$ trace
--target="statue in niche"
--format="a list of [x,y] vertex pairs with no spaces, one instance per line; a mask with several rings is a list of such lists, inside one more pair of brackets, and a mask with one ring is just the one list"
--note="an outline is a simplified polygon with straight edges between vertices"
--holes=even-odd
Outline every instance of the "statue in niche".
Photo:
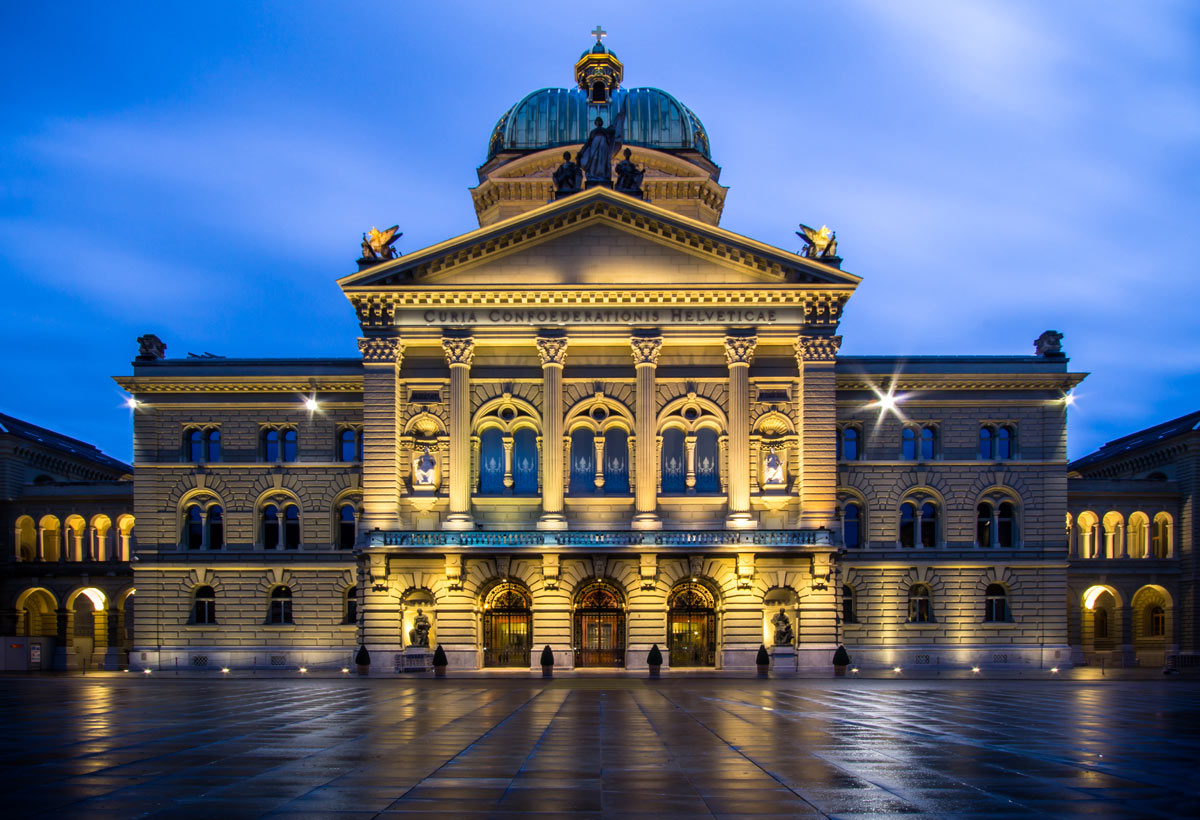
[[431,628],[431,623],[429,617],[423,613],[422,609],[418,608],[417,613],[413,620],[413,626],[409,633],[409,639],[410,645],[420,647],[429,647],[429,635]]
[[623,153],[624,159],[616,165],[617,179],[615,185],[615,190],[638,197],[642,197],[642,182],[646,171],[645,167],[639,168],[631,159],[631,150],[627,147]]
[[612,178],[612,161],[623,140],[623,129],[626,109],[622,108],[615,118],[611,127],[604,127],[602,117],[595,117],[595,128],[591,131],[579,155],[579,163],[586,175],[588,181],[610,183]]
[[563,151],[563,162],[555,171],[553,175],[556,196],[561,196],[581,191],[583,180],[583,171],[577,162],[572,160],[570,151]]
[[416,460],[414,475],[414,484],[422,486],[429,486],[435,483],[436,460],[432,456],[427,447],[422,456]]
[[794,642],[794,635],[791,623],[785,612],[784,607],[780,607],[779,612],[773,617],[771,623],[775,626],[774,635],[774,645],[779,646],[791,646]]
[[784,475],[782,462],[776,453],[772,450],[765,459],[763,484],[783,484],[785,480]]

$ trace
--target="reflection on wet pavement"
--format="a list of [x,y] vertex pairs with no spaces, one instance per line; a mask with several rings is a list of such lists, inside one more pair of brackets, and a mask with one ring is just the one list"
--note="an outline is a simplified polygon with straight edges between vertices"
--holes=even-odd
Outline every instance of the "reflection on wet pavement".
[[646,681],[635,679],[259,680],[12,678],[0,681],[5,816],[169,817],[516,817],[534,814],[565,817],[878,817],[890,815],[1001,817],[1059,816],[1176,817],[1200,813],[1200,682],[683,680]]

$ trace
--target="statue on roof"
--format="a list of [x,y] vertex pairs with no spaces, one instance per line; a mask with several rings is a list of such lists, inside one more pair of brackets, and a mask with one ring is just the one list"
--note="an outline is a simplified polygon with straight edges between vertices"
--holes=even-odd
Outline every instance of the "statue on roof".
[[631,151],[628,147],[623,152],[624,159],[616,165],[617,180],[614,187],[616,191],[638,197],[642,197],[642,182],[646,171],[645,167],[639,168],[631,159]]
[[362,246],[362,261],[384,261],[396,258],[400,253],[392,246],[403,234],[397,230],[399,225],[395,225],[381,232],[374,227],[368,232],[363,234]]
[[1040,357],[1053,358],[1065,358],[1062,343],[1063,333],[1053,330],[1047,330],[1040,335],[1034,342],[1035,348],[1035,354]]
[[570,151],[563,151],[563,162],[555,171],[553,175],[556,198],[578,192],[583,188],[583,171],[577,162],[572,160]]
[[818,231],[800,222],[801,231],[795,232],[806,243],[800,254],[804,257],[817,260],[832,259],[837,257],[837,244],[836,233],[823,225]]
[[604,127],[602,117],[595,117],[595,126],[591,132],[579,155],[579,163],[583,169],[589,183],[597,182],[610,185],[612,178],[612,160],[622,145],[624,134],[625,108],[615,116],[612,127]]

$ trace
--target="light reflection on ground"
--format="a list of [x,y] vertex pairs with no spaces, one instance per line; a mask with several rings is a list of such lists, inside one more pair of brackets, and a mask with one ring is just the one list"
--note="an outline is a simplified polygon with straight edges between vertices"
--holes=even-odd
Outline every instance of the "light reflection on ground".
[[675,679],[653,682],[632,678],[386,680],[334,679],[146,679],[140,678],[11,678],[0,680],[5,816],[47,816],[364,817],[429,814],[441,817],[572,816],[789,817],[918,815],[1010,817],[1090,815],[1176,817],[1199,811],[1194,798],[1200,785],[1200,681],[957,681]]

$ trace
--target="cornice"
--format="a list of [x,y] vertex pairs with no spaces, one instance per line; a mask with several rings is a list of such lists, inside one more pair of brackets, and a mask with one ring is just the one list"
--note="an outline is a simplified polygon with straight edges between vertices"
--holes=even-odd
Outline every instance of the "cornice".
[[837,391],[873,391],[883,387],[893,388],[897,391],[938,390],[1000,390],[1007,389],[1063,391],[1073,388],[1085,378],[1086,374],[1076,373],[1034,374],[1006,374],[982,373],[978,375],[970,374],[908,374],[890,375],[838,374],[837,379]]
[[214,378],[185,378],[168,376],[158,377],[148,376],[118,377],[114,379],[121,387],[132,394],[169,393],[174,394],[197,393],[235,393],[240,394],[263,393],[309,393],[315,390],[322,393],[359,392],[363,391],[363,379],[340,377],[336,380],[317,377],[299,379],[295,377],[275,377],[260,375],[249,375]]

